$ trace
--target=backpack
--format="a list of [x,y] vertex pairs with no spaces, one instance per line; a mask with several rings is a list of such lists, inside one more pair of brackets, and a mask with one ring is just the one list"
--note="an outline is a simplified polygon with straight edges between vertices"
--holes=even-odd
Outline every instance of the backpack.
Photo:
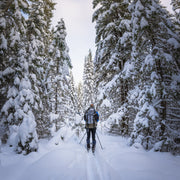
[[86,113],[86,123],[89,124],[95,124],[95,118],[96,112],[94,108],[89,108]]

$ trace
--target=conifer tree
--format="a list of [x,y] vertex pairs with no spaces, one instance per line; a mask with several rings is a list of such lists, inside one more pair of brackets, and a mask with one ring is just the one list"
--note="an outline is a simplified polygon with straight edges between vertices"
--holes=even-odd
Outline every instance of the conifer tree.
[[2,37],[1,53],[3,54],[2,64],[4,65],[1,73],[2,83],[3,89],[7,91],[5,101],[1,109],[2,122],[6,130],[5,134],[7,138],[9,144],[15,147],[18,152],[28,153],[37,150],[37,137],[35,117],[33,111],[33,107],[37,106],[35,101],[36,97],[32,89],[32,85],[30,79],[29,68],[29,64],[27,59],[26,26],[25,18],[23,17],[22,13],[28,13],[28,2],[26,1],[11,1],[1,13],[1,21],[3,21],[1,28],[3,28]]
[[75,84],[73,74],[71,70],[70,72],[70,80],[69,78],[70,82],[69,84],[70,88],[70,93],[72,101],[72,106],[73,104],[72,109],[73,109],[75,110],[73,111],[77,113],[78,109],[77,94],[75,87]]
[[134,129],[131,138],[132,141],[141,143],[146,149],[151,149],[155,143],[161,142],[161,146],[159,146],[157,150],[166,151],[172,151],[177,147],[175,141],[174,141],[177,134],[173,131],[172,124],[175,124],[179,113],[175,110],[171,110],[178,106],[179,96],[178,90],[179,90],[178,84],[175,89],[172,85],[173,83],[177,84],[179,83],[175,77],[179,76],[178,60],[179,52],[178,50],[179,46],[179,38],[175,32],[175,28],[169,17],[169,13],[164,9],[162,7],[157,0],[146,1],[146,2],[139,0],[134,0],[130,7],[132,14],[132,37],[133,43],[131,60],[134,67],[132,76],[134,86],[129,97],[129,102],[132,108],[138,108],[138,110],[134,111],[134,123]]
[[53,15],[53,11],[55,8],[55,3],[51,0],[42,0],[40,1],[39,2],[39,7],[42,11],[43,17],[39,19],[41,19],[43,32],[42,34],[43,38],[43,43],[44,47],[43,52],[43,62],[41,66],[42,68],[42,76],[41,81],[42,93],[40,93],[40,95],[43,105],[43,109],[40,120],[39,119],[38,124],[39,134],[42,134],[42,136],[50,136],[49,129],[52,125],[50,121],[50,115],[49,117],[51,110],[50,112],[51,105],[49,104],[50,100],[49,91],[49,73],[51,69],[52,62],[52,58],[50,54],[51,46],[51,44],[53,37],[51,30],[51,23]]
[[90,49],[89,52],[89,53],[87,57],[85,57],[84,67],[83,82],[83,106],[84,110],[88,108],[91,103],[94,103],[94,68],[92,58],[92,53]]
[[70,72],[70,76],[68,80],[69,81],[68,84],[69,93],[67,94],[69,94],[69,98],[70,98],[69,102],[67,106],[69,105],[69,110],[67,119],[69,119],[69,124],[71,127],[75,127],[76,126],[75,122],[76,124],[76,115],[78,111],[77,92],[76,94],[75,85],[74,78],[71,70]]
[[73,101],[71,95],[70,76],[69,69],[72,67],[71,62],[69,55],[69,49],[66,43],[66,31],[65,24],[63,19],[61,19],[58,23],[54,32],[53,33],[53,39],[51,47],[49,52],[51,57],[51,62],[49,67],[48,78],[48,85],[47,92],[49,97],[50,105],[49,103],[51,113],[57,115],[55,119],[51,122],[55,125],[53,125],[54,131],[55,131],[59,130],[63,124],[69,125],[69,122],[64,121],[69,118],[70,122],[74,116],[74,112],[72,108]]
[[36,107],[33,108],[37,124],[37,130],[39,137],[40,138],[49,136],[50,133],[48,129],[49,129],[49,122],[47,122],[47,119],[43,118],[43,113],[42,96],[44,89],[42,86],[43,72],[42,65],[43,67],[44,60],[46,56],[45,55],[45,47],[44,43],[45,31],[45,27],[44,12],[42,7],[43,3],[43,1],[32,0],[31,3],[28,20],[27,21],[27,32],[28,52],[29,69],[32,86],[33,90],[36,95]]
[[80,82],[76,88],[77,94],[77,107],[78,105],[77,109],[78,107],[78,112],[79,114],[83,114],[83,86],[81,82]]
[[122,77],[122,72],[124,65],[130,57],[131,51],[131,27],[130,14],[128,10],[129,1],[125,1],[123,0],[119,1],[115,0],[111,1],[105,0],[98,1],[94,0],[93,2],[94,8],[98,7],[93,16],[93,19],[96,23],[96,43],[97,47],[95,59],[95,71],[97,92],[97,100],[101,115],[102,119],[107,120],[110,115],[118,110],[120,105],[121,105],[125,102],[127,91],[127,81]]

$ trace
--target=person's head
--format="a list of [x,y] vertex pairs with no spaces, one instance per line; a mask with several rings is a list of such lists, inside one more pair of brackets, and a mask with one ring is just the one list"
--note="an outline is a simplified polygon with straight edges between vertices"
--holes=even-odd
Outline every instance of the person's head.
[[93,108],[94,108],[94,104],[90,104],[90,107]]

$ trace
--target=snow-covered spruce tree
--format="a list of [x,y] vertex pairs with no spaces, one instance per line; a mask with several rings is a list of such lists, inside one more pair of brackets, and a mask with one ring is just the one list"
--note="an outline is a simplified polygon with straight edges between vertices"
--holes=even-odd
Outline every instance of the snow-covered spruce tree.
[[72,92],[70,84],[70,76],[67,76],[67,75],[63,77],[62,82],[63,87],[62,90],[62,110],[61,119],[60,119],[64,124],[64,125],[68,127],[72,127],[74,126],[76,111],[76,109],[74,105],[74,101],[73,97],[71,93]]
[[89,53],[87,57],[85,57],[84,67],[83,78],[83,107],[84,111],[88,108],[91,103],[94,103],[94,69],[92,57],[92,53],[90,49],[89,52]]
[[33,91],[32,86],[30,79],[29,68],[29,63],[27,60],[27,51],[26,47],[27,43],[26,34],[26,23],[22,13],[28,13],[28,1],[14,1],[14,0],[5,5],[5,9],[1,13],[1,27],[3,30],[1,35],[2,39],[1,49],[2,59],[1,83],[2,87],[6,87],[0,90],[7,90],[5,101],[1,109],[1,121],[6,129],[5,134],[9,145],[14,146],[19,153],[22,152],[26,154],[37,150],[37,138],[35,117],[33,113],[33,107],[35,107],[36,100],[36,96]]
[[114,1],[103,0],[99,1],[95,0],[93,2],[94,8],[98,7],[93,16],[93,21],[96,22],[96,43],[97,47],[95,59],[95,71],[96,89],[97,93],[96,94],[97,99],[96,101],[103,121],[109,118],[108,122],[110,121],[112,131],[116,130],[120,133],[121,124],[125,123],[124,120],[124,116],[117,115],[117,116],[110,117],[111,114],[117,112],[117,114],[121,113],[120,106],[125,104],[128,85],[128,81],[122,75],[122,71],[126,62],[130,59],[131,51],[131,20],[130,22],[131,17],[128,9],[129,1],[121,0],[122,1],[112,0]]
[[50,118],[52,122],[53,126],[52,127],[52,133],[57,131],[58,130],[64,125],[69,125],[69,122],[75,117],[74,113],[74,109],[72,109],[73,105],[72,106],[73,102],[71,95],[70,82],[70,77],[69,70],[72,66],[71,65],[71,61],[69,55],[69,49],[66,43],[66,31],[65,24],[63,19],[61,19],[56,27],[56,28],[53,33],[53,39],[51,47],[49,52],[51,57],[51,62],[49,67],[48,78],[48,84],[47,93],[50,98],[49,99],[49,104],[51,115],[50,113]]
[[[6,9],[8,8],[7,5],[7,1],[3,0],[0,4],[0,111],[2,108],[7,99],[8,83],[9,83],[11,79],[10,74],[12,77],[13,69],[9,68],[8,70],[7,67],[9,66],[10,48],[8,45],[9,41],[10,28],[12,23],[11,23],[12,21],[9,14]],[[0,124],[1,122],[0,129],[0,137],[3,136],[3,135],[5,131],[4,127],[2,123],[2,118],[0,115]],[[5,77],[7,73],[8,75],[9,73],[9,77],[8,79]],[[3,141],[7,138],[3,139],[5,138],[2,139]]]
[[69,126],[73,128],[75,128],[77,125],[75,119],[76,121],[76,115],[78,111],[77,93],[76,93],[73,74],[72,75],[72,71],[70,71],[70,78],[69,76],[67,84],[68,86],[68,92],[69,98],[68,96],[69,101],[67,105],[66,105],[69,109],[67,118],[65,119],[69,119]]
[[133,109],[137,109],[135,116],[130,120],[134,121],[134,128],[131,137],[131,143],[138,143],[142,144],[144,148],[149,149],[153,147],[157,150],[164,151],[179,151],[178,140],[178,132],[180,128],[179,118],[179,111],[180,107],[179,105],[180,99],[179,88],[180,86],[178,78],[179,77],[178,58],[180,55],[179,51],[180,45],[180,39],[175,33],[175,29],[174,25],[170,19],[167,11],[160,5],[159,0],[150,0],[148,1],[134,0],[129,8],[132,13],[132,39],[133,37],[132,58],[131,60],[134,67],[132,76],[134,88],[129,93],[128,103]]
[[72,101],[73,104],[71,105],[73,105],[72,108],[73,110],[74,108],[74,112],[77,113],[78,111],[77,92],[76,92],[74,79],[72,71],[70,71],[70,77],[69,82],[70,80],[69,85],[70,93]]
[[[39,117],[37,120],[37,131],[40,137],[49,137],[50,135],[50,129],[52,125],[51,124],[49,116],[50,112],[49,96],[48,91],[49,82],[48,80],[49,72],[51,68],[51,64],[52,58],[49,52],[51,47],[50,47],[52,40],[51,26],[51,22],[53,14],[53,11],[55,7],[55,3],[51,0],[41,0],[39,1],[33,0],[34,7],[32,11],[33,13],[33,10],[36,15],[36,20],[33,22],[39,24],[38,28],[40,26],[41,26],[38,32],[36,33],[40,33],[40,37],[43,43],[38,45],[43,45],[43,50],[42,48],[39,52],[40,57],[38,58],[41,58],[39,62],[41,64],[38,69],[42,77],[40,80],[40,86],[41,90],[40,92],[40,96],[43,106],[43,108],[41,112],[39,112]],[[40,9],[37,9],[37,5],[38,7]]]
[[78,112],[80,115],[83,114],[83,86],[81,82],[80,82],[76,88],[77,96],[77,107],[78,105],[77,109],[78,107]]
[[32,0],[30,4],[30,11],[29,16],[27,20],[27,31],[28,53],[29,71],[32,84],[32,88],[34,92],[36,95],[36,105],[33,109],[37,124],[37,131],[39,138],[46,137],[50,136],[49,127],[50,123],[46,120],[48,119],[43,118],[43,114],[42,95],[44,93],[42,85],[43,74],[43,70],[42,66],[45,58],[45,47],[44,43],[45,31],[46,25],[45,27],[44,12],[42,6],[43,5],[43,1]]

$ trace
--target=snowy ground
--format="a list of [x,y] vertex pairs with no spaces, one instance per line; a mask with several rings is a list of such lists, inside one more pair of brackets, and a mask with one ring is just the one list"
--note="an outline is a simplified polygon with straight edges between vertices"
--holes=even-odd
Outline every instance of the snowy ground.
[[169,153],[147,152],[141,148],[127,146],[127,140],[120,137],[114,136],[104,135],[98,132],[100,140],[101,140],[105,150],[101,150],[98,140],[95,156],[91,152],[87,153],[85,146],[85,138],[82,144],[78,144],[79,139],[72,135],[63,141],[57,138],[57,137],[50,141],[41,141],[38,152],[30,154],[26,156],[16,154],[7,147],[2,147],[0,155],[0,179],[3,180],[180,180],[180,157],[173,156]]

